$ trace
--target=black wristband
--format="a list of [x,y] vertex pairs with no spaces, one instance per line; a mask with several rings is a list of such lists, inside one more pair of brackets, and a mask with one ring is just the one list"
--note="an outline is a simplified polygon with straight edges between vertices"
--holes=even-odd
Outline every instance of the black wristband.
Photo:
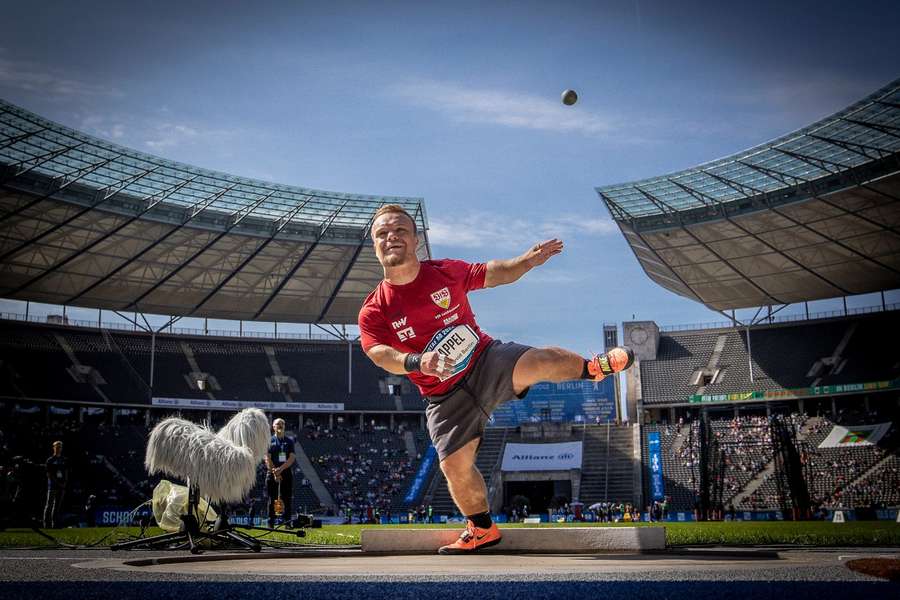
[[407,372],[413,372],[420,371],[421,363],[421,354],[417,353],[408,353],[404,360],[404,367]]

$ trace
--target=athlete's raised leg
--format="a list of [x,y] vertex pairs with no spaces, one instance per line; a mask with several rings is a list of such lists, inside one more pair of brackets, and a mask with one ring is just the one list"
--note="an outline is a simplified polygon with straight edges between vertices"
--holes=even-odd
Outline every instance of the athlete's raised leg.
[[513,371],[513,387],[516,394],[520,394],[532,385],[541,381],[557,382],[581,379],[601,380],[610,374],[629,368],[633,362],[633,353],[629,348],[616,347],[605,353],[588,360],[573,352],[558,347],[531,348],[518,359]]

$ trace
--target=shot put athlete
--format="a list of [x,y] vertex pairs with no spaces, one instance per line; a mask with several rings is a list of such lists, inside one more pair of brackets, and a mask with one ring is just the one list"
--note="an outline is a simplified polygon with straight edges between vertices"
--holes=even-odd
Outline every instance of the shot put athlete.
[[541,381],[556,382],[579,379],[599,380],[630,367],[634,359],[628,348],[617,348],[588,360],[575,353],[557,347],[537,348],[495,340],[480,330],[467,299],[467,292],[512,283],[563,250],[563,243],[556,239],[538,243],[516,258],[471,264],[449,259],[419,261],[415,253],[418,241],[414,220],[399,205],[385,205],[376,213],[371,232],[377,256],[384,270],[384,279],[365,301],[359,315],[362,348],[375,364],[391,373],[408,375],[427,399],[426,413],[428,429],[453,499],[462,514],[467,516],[467,527],[456,542],[439,549],[440,554],[469,553],[498,543],[502,535],[490,516],[484,479],[474,463],[488,417],[499,404],[514,397],[524,398],[530,386]]

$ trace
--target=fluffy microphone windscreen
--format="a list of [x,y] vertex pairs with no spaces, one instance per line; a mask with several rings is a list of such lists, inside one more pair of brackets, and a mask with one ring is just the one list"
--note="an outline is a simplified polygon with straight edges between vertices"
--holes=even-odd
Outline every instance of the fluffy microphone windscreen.
[[150,474],[163,473],[170,476],[186,479],[213,503],[224,502],[239,502],[255,484],[257,459],[253,456],[250,449],[227,440],[207,428],[179,418],[167,418],[155,426],[150,435],[145,458],[145,464]]
[[226,423],[218,432],[219,436],[236,444],[249,449],[254,458],[260,460],[268,449],[271,436],[268,420],[263,411],[257,408],[248,408],[239,412]]

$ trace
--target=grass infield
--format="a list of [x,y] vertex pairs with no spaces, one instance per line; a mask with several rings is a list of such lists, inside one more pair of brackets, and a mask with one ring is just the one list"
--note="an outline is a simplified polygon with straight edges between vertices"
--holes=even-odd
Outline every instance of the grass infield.
[[[811,546],[900,546],[900,524],[887,521],[875,522],[852,522],[841,524],[826,522],[735,522],[665,523],[668,546],[699,545],[768,545],[791,544]],[[305,538],[299,538],[291,534],[266,534],[261,539],[276,542],[293,542],[315,545],[355,545],[360,543],[361,529],[388,527],[398,529],[429,528],[443,528],[462,529],[459,524],[435,525],[333,525],[308,530]],[[137,536],[140,529],[132,527],[109,528],[47,529],[46,533],[63,544],[102,547]],[[54,547],[54,542],[29,529],[10,529],[0,532],[0,547]],[[569,524],[526,525],[541,528],[583,526],[603,527],[634,526],[633,524],[596,524],[573,523]],[[527,527],[522,524],[503,524],[500,528]],[[161,530],[150,528],[148,535],[159,534]],[[636,526],[660,526],[642,523]],[[263,532],[247,532],[254,536]]]

